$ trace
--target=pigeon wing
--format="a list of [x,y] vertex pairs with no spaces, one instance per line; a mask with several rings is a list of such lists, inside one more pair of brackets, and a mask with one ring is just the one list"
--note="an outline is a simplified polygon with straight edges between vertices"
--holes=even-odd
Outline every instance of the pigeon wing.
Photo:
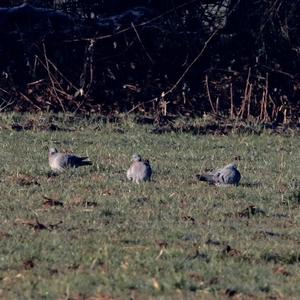
[[223,169],[215,175],[215,183],[219,184],[230,185],[238,185],[241,177],[240,173],[237,169],[233,168],[225,168]]
[[151,180],[152,173],[152,169],[150,165],[149,161],[146,161],[144,164],[146,168],[145,169],[145,174],[144,179],[145,181],[150,180]]

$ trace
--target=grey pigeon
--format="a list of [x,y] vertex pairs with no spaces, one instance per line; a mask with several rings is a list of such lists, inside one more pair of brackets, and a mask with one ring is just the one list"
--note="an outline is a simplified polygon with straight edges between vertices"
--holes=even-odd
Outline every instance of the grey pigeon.
[[150,181],[152,173],[152,170],[150,164],[148,160],[143,160],[141,156],[136,154],[135,153],[132,157],[132,163],[128,170],[127,171],[127,178],[132,181],[136,183],[139,183],[143,181]]
[[205,181],[211,184],[214,184],[220,186],[238,185],[240,181],[241,177],[241,175],[237,168],[237,166],[235,163],[231,163],[223,168],[201,175],[197,175],[197,178],[201,181]]
[[81,166],[92,165],[92,163],[88,160],[88,157],[81,157],[70,154],[66,154],[64,153],[58,152],[56,148],[50,148],[49,151],[48,157],[49,161],[49,165],[52,171],[57,172],[61,172],[65,170],[67,168],[76,168]]

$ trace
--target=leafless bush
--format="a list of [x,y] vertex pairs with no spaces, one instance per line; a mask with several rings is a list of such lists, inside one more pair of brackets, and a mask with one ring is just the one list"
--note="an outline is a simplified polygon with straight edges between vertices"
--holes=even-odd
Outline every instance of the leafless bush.
[[[298,29],[300,24],[299,1],[249,1],[245,0],[187,1],[120,1],[66,1],[43,1],[42,6],[63,10],[67,15],[58,14],[56,18],[52,10],[38,11],[45,17],[26,19],[23,23],[19,17],[10,19],[9,32],[0,31],[1,38],[4,42],[0,49],[1,72],[9,75],[0,81],[0,87],[15,97],[13,104],[3,108],[26,110],[30,109],[81,112],[100,111],[109,113],[138,111],[155,115],[182,114],[194,115],[209,112],[219,116],[262,123],[270,122],[285,123],[299,122],[300,77],[298,73],[300,62],[300,42]],[[6,1],[7,5],[18,5],[21,1]],[[41,1],[30,1],[36,5]]]

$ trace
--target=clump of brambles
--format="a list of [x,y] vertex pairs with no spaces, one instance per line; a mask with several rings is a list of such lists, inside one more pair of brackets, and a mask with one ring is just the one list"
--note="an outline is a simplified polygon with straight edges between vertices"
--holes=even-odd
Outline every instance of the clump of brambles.
[[19,4],[23,1],[2,1],[7,8],[0,9],[3,23],[0,29],[1,46],[0,51],[0,88],[1,110],[34,111],[68,111],[82,113],[98,112],[112,114],[123,112],[139,112],[153,116],[200,115],[211,112],[215,116],[261,123],[284,124],[299,124],[300,75],[298,71],[300,66],[299,43],[300,1],[250,1],[227,0],[209,1],[205,4],[196,0],[187,2],[182,0],[164,1],[137,0],[126,3],[122,1],[77,1],[62,1],[48,0]]

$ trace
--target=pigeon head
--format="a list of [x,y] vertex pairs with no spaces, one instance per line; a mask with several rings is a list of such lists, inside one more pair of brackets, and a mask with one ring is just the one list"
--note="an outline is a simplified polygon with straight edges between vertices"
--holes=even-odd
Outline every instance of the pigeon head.
[[58,152],[56,148],[52,147],[49,149],[49,155],[52,155]]
[[141,161],[142,159],[142,157],[141,156],[137,154],[133,154],[132,159],[132,161]]

